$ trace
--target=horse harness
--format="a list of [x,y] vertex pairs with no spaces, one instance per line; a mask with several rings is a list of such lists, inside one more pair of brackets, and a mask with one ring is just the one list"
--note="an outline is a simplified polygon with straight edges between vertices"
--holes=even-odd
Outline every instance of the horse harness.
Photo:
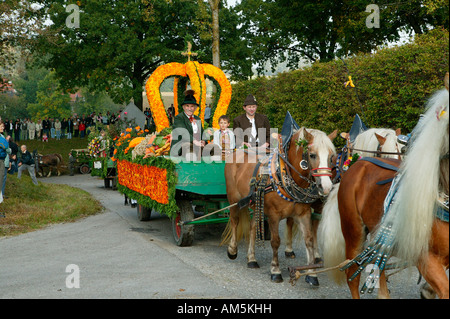
[[[324,197],[319,194],[319,188],[317,184],[311,177],[318,176],[331,176],[331,168],[320,168],[312,169],[308,160],[308,152],[303,152],[303,159],[300,164],[302,170],[310,170],[309,178],[304,176],[290,163],[285,155],[285,149],[283,149],[280,142],[280,147],[276,149],[269,155],[259,159],[254,169],[250,183],[250,189],[249,194],[238,202],[239,210],[254,203],[254,207],[256,227],[256,235],[258,246],[264,237],[264,197],[266,193],[275,192],[283,199],[294,204],[297,203],[311,204]],[[294,172],[310,186],[303,188],[298,185],[293,178],[290,169]]]
[[[449,194],[440,193],[436,205],[435,217],[439,219],[444,222],[449,222]],[[385,199],[384,207],[385,215],[388,210],[390,206],[393,202],[399,183],[401,179],[400,173],[393,178],[391,178],[377,182],[377,185],[383,185],[388,183],[393,182],[389,191]],[[380,167],[398,172],[399,171],[398,167],[385,163],[381,161],[376,158],[363,158],[359,160],[367,161]]]

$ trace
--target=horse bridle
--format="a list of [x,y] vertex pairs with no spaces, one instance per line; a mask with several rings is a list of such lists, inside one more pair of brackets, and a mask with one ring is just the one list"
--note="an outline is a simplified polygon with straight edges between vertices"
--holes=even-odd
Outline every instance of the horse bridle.
[[[304,189],[298,186],[292,178],[292,177],[288,169],[287,172],[288,178],[293,180],[290,184],[298,191],[300,191],[302,194],[315,199],[315,200],[320,198],[323,196],[316,195],[318,186],[315,180],[310,177],[316,177],[325,176],[332,177],[332,168],[328,167],[324,167],[312,168],[309,159],[309,149],[310,145],[303,147],[302,161],[300,162],[300,166],[302,170],[309,170],[309,174],[308,178],[303,175],[292,165],[284,154],[287,154],[290,145],[288,144],[285,149],[280,149],[278,153],[279,158],[281,158],[287,166],[295,172],[298,176],[309,184],[308,188]],[[307,194],[302,190],[307,190],[308,194]],[[292,194],[289,195],[293,196]]]
[[[309,149],[310,145],[309,144],[306,148],[306,152],[304,147],[304,151],[302,157],[303,158],[300,164],[300,167],[304,170],[310,169],[310,176],[315,177],[327,176],[330,177],[332,176],[332,168],[328,167],[322,167],[312,168],[309,159]],[[300,176],[301,174],[297,172]]]
[[404,155],[404,152],[400,151],[401,152],[389,152],[381,151],[382,144],[379,144],[376,151],[372,151],[360,149],[358,149],[351,147],[347,148],[351,151],[356,151],[368,153],[373,154],[377,154],[380,158],[381,156],[379,155],[398,155],[399,157],[402,155]]

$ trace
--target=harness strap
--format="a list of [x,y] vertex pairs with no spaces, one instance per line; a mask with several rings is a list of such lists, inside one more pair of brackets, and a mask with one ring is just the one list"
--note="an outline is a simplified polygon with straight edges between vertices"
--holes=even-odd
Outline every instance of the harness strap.
[[255,198],[256,180],[256,176],[259,170],[259,168],[262,163],[258,161],[254,169],[252,177],[250,181],[250,190],[248,195],[240,200],[239,199],[238,205],[239,209],[241,209],[249,205]]
[[366,157],[359,159],[360,160],[368,161],[369,162],[380,167],[390,170],[397,171],[399,170],[399,168],[393,165],[385,163],[380,160],[376,158]]

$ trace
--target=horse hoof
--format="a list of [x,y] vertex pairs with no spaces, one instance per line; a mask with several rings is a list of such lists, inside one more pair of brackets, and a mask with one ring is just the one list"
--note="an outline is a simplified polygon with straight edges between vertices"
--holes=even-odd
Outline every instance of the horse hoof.
[[285,257],[288,258],[294,259],[296,256],[294,252],[295,251],[290,251],[292,252],[285,252]]
[[271,277],[271,281],[275,283],[279,283],[283,282],[283,279],[281,274],[272,274]]
[[317,277],[313,277],[313,276],[306,275],[305,277],[305,281],[310,284],[310,285],[314,287],[318,287],[319,286],[319,282]]
[[237,258],[237,253],[235,254],[230,254],[227,250],[227,255],[229,259],[233,260]]
[[255,261],[251,261],[253,262],[248,262],[248,265],[247,263],[248,268],[255,269],[256,269],[260,268],[257,262]]

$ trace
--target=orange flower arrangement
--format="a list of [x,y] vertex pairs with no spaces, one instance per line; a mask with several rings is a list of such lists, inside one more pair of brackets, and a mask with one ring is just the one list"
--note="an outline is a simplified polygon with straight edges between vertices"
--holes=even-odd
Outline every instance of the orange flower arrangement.
[[168,194],[167,171],[166,169],[162,169],[154,166],[141,165],[124,160],[117,161],[118,181],[120,184],[130,189],[148,197],[157,202],[163,204],[168,204],[169,200]]
[[152,74],[148,80],[146,84],[146,90],[147,96],[154,120],[156,125],[156,129],[158,132],[165,128],[170,126],[170,123],[166,113],[165,108],[160,95],[159,89],[161,85],[165,78],[176,75],[185,77],[186,73],[185,66],[179,63],[170,63],[161,66],[156,69]]
[[178,92],[178,85],[179,79],[180,78],[176,77],[174,79],[173,89],[174,101],[175,116],[179,115],[178,114],[178,98],[177,100]]
[[201,66],[198,62],[194,61],[190,61],[185,64],[186,68],[186,73],[190,80],[191,87],[195,92],[195,97],[199,105],[194,114],[198,116],[200,111],[200,117],[203,124],[204,120],[204,114],[206,102],[206,86],[205,75]]
[[[189,76],[191,87],[195,92],[195,96],[200,105],[195,114],[198,115],[200,111],[200,117],[203,124],[204,120],[204,114],[206,99],[206,87],[205,76],[210,76],[216,80],[219,84],[221,89],[221,93],[217,107],[213,117],[213,127],[218,129],[218,118],[222,115],[226,114],[231,98],[231,86],[224,73],[218,68],[210,64],[200,64],[195,61],[189,61],[185,64],[175,63],[170,63],[160,66],[155,70],[147,81],[146,86],[146,93],[156,126],[156,131],[159,132],[170,125],[159,90],[160,87],[165,78],[172,76],[179,76],[184,77]],[[178,110],[177,92],[176,86],[178,82],[177,78],[174,83],[174,105],[176,114],[178,114]]]
[[228,106],[231,100],[232,90],[231,85],[223,72],[218,68],[213,65],[209,64],[202,64],[203,69],[205,74],[212,77],[218,82],[221,89],[221,93],[216,109],[214,113],[212,126],[216,129],[219,129],[218,119],[223,115],[227,113]]

